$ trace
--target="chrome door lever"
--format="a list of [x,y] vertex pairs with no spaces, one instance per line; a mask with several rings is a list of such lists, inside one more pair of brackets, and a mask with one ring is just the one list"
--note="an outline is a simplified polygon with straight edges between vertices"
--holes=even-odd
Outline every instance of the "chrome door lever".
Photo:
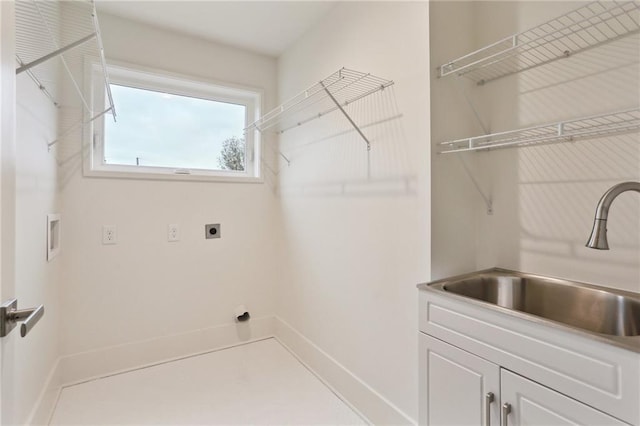
[[16,326],[18,322],[22,322],[21,327],[21,336],[25,337],[42,317],[44,314],[44,307],[43,305],[33,308],[18,310],[17,307],[17,299],[12,299],[5,302],[0,305],[0,337],[4,337],[10,333]]

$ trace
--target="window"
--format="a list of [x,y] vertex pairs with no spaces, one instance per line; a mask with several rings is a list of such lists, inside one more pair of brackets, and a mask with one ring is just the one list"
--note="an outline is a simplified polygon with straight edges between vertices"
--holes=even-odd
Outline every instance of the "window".
[[[119,66],[110,66],[108,70],[110,77],[110,86],[117,113],[117,122],[109,113],[96,119],[89,134],[91,151],[86,175],[143,178],[244,181],[259,181],[259,134],[253,131],[244,132],[245,128],[259,116],[260,93],[256,91],[207,83],[173,75],[162,74]],[[91,72],[94,110],[97,114],[105,109],[106,95],[95,72]]]

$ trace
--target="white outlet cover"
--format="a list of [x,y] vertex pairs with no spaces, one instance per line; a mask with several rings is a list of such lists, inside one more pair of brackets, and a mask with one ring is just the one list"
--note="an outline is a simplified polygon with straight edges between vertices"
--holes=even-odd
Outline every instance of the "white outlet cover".
[[167,237],[169,242],[176,242],[180,240],[179,224],[169,224],[167,230],[168,232]]
[[117,244],[117,229],[115,225],[103,225],[102,230],[102,244],[105,245],[110,245]]

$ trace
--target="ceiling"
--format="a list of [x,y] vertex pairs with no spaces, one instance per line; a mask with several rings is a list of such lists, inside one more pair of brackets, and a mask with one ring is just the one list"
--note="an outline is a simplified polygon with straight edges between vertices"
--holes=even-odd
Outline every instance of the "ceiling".
[[282,53],[335,5],[334,1],[175,1],[124,1],[96,0],[98,14],[111,14],[174,31],[209,40],[276,57]]

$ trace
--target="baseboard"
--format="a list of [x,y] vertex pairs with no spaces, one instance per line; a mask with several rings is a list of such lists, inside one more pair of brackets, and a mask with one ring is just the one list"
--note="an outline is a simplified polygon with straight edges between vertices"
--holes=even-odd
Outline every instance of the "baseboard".
[[167,336],[61,357],[53,367],[44,386],[38,401],[29,418],[28,425],[47,425],[56,406],[60,390],[64,387],[132,370],[264,339],[274,337],[335,393],[365,419],[374,425],[415,425],[415,421],[295,329],[278,317],[252,318],[248,323],[230,324],[198,330],[182,334]]
[[59,363],[60,365],[60,359],[58,359],[51,369],[36,403],[27,420],[26,425],[48,425],[56,405],[61,389],[61,381]]
[[252,318],[249,322],[224,325],[196,330],[191,332],[167,336],[60,357],[52,369],[37,402],[28,419],[27,425],[47,425],[55,407],[60,392],[63,387],[158,364],[268,338],[274,337],[274,317],[265,317],[261,318]]
[[202,329],[180,334],[160,337],[132,343],[120,345],[62,357],[59,364],[62,385],[67,386],[134,369],[148,366],[181,358],[270,337],[274,336],[274,317],[265,317],[263,318],[252,318],[250,322],[229,324]]
[[392,403],[373,389],[363,381],[282,319],[276,317],[274,321],[275,337],[282,344],[335,393],[365,419],[375,425],[415,425],[416,421],[404,413]]

